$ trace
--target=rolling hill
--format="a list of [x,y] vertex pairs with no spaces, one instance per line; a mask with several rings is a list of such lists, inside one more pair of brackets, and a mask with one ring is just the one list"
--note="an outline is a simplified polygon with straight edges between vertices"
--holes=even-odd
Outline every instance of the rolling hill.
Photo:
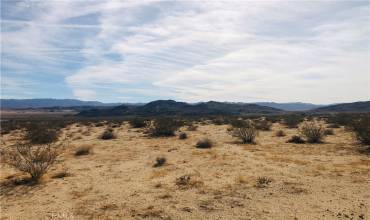
[[61,107],[67,107],[88,106],[116,106],[122,104],[120,103],[104,103],[96,101],[84,101],[73,99],[51,99],[47,98],[45,99],[1,99],[0,101],[2,110],[3,109],[17,109],[36,108],[40,108]]
[[94,109],[83,111],[78,114],[80,116],[96,117],[101,116],[141,116],[145,117],[150,116],[191,116],[214,115],[232,115],[255,114],[276,114],[281,113],[284,111],[279,109],[253,104],[230,103],[218,102],[213,101],[194,104],[191,104],[183,102],[177,102],[173,100],[158,100],[139,106],[132,106],[122,105],[107,109]]
[[285,103],[267,102],[255,102],[254,104],[260,105],[262,106],[266,106],[274,108],[281,109],[287,111],[306,111],[321,107],[328,106],[326,105],[319,105],[308,103],[297,102]]
[[365,101],[363,102],[359,102],[347,103],[331,105],[314,109],[313,108],[312,112],[319,113],[336,113],[336,112],[340,113],[344,113],[349,112],[347,113],[354,112],[370,112],[370,101]]

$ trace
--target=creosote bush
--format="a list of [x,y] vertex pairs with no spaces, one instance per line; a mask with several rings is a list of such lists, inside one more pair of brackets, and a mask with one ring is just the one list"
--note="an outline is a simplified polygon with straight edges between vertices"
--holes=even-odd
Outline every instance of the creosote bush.
[[258,119],[260,120],[255,120],[254,122],[254,126],[259,130],[267,131],[271,130],[272,123],[268,121],[265,119]]
[[293,115],[286,115],[283,120],[285,125],[289,128],[297,128],[299,124],[303,121],[303,116],[295,114],[291,114]]
[[30,175],[33,182],[37,182],[47,171],[54,163],[58,155],[58,147],[52,144],[33,145],[27,142],[17,142],[13,148],[6,150],[3,156],[5,163],[17,169]]
[[175,135],[175,131],[181,126],[181,123],[173,119],[169,118],[160,118],[156,119],[147,124],[147,130],[150,135],[155,137],[166,136],[173,136]]
[[147,122],[146,121],[145,119],[141,118],[140,118],[136,117],[138,118],[133,118],[129,120],[129,123],[132,128],[140,128],[145,127]]
[[245,120],[238,120],[233,122],[232,123],[232,129],[229,131],[232,136],[239,138],[242,142],[243,143],[254,143],[254,141],[258,134],[258,131],[251,120],[243,121]]
[[186,139],[187,138],[187,134],[185,132],[181,132],[179,135],[179,139]]
[[301,144],[305,143],[305,140],[301,138],[301,137],[297,135],[293,135],[287,142],[288,143],[292,143]]
[[213,145],[212,141],[210,139],[206,138],[203,138],[199,140],[196,144],[196,148],[211,148]]
[[103,141],[104,140],[115,139],[116,137],[116,135],[114,134],[112,129],[106,129],[100,137]]
[[324,138],[324,132],[325,130],[323,126],[314,121],[305,121],[299,129],[300,134],[304,136],[306,139],[308,143],[321,143],[323,138]]
[[357,140],[363,144],[365,144],[370,145],[370,117],[365,115],[366,116],[361,117],[358,119],[351,122],[350,129],[354,132],[357,139]]
[[58,138],[58,131],[47,124],[41,124],[33,123],[28,126],[27,127],[25,136],[25,140],[32,144],[46,144],[56,142]]

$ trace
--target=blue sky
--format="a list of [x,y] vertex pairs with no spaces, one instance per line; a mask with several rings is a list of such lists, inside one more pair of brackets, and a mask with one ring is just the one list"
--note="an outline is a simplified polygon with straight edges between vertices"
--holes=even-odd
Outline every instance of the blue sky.
[[252,102],[258,101],[332,103],[370,100],[370,1],[158,1],[103,1],[66,0],[62,1],[5,1],[1,2],[1,98],[74,98],[107,102],[145,102],[158,99],[173,99],[191,102],[210,100]]

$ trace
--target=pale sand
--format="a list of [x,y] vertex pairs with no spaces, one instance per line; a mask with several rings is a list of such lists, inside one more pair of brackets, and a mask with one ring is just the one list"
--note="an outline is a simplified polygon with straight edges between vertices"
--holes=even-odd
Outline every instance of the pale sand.
[[[370,156],[359,152],[360,147],[350,133],[342,128],[335,130],[335,136],[326,136],[324,144],[289,144],[284,142],[298,130],[285,128],[275,123],[272,131],[260,132],[256,145],[236,144],[234,139],[226,132],[227,126],[205,125],[199,127],[197,131],[185,131],[188,135],[188,139],[180,140],[176,137],[164,138],[148,138],[138,129],[131,129],[126,125],[115,129],[118,138],[114,140],[99,140],[98,137],[105,127],[93,128],[88,132],[86,127],[73,126],[66,132],[74,134],[68,147],[60,157],[57,164],[44,176],[42,183],[36,186],[25,186],[1,187],[1,219],[198,219],[300,219],[370,219]],[[194,147],[197,140],[203,137],[207,137],[213,140],[216,145],[211,149],[198,149]],[[93,147],[93,154],[77,157],[73,155],[75,149],[83,144]],[[193,185],[183,188],[176,185],[176,178],[190,174]],[[19,172],[1,165],[1,182],[11,175],[20,175]],[[265,188],[256,187],[257,178],[263,176],[269,177],[273,181]],[[168,164],[157,168],[152,167],[157,156],[165,156]],[[66,168],[71,175],[62,179],[50,178],[53,174]],[[287,137],[275,137],[274,132],[281,128],[287,133]],[[6,144],[10,144],[16,133],[2,136]]]

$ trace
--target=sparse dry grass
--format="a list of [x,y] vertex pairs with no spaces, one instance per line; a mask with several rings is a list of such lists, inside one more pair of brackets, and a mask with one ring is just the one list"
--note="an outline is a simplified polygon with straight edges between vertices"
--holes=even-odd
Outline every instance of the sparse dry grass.
[[[207,123],[198,126],[197,130],[191,132],[187,139],[181,140],[176,137],[150,138],[126,124],[114,131],[119,138],[113,141],[105,141],[98,138],[106,128],[106,123],[101,126],[90,128],[90,135],[77,140],[69,139],[71,146],[62,153],[56,163],[68,165],[68,172],[59,169],[51,170],[41,185],[31,186],[22,184],[21,173],[1,163],[0,170],[2,217],[14,219],[48,219],[53,213],[62,216],[71,216],[77,219],[183,219],[279,219],[338,219],[338,213],[352,215],[357,219],[363,214],[364,219],[370,218],[368,212],[370,192],[368,187],[370,183],[370,158],[365,154],[359,152],[357,142],[353,134],[342,128],[333,128],[335,134],[326,137],[322,145],[285,143],[289,138],[298,133],[297,129],[288,129],[283,125],[274,122],[270,131],[261,131],[256,144],[248,146],[234,143],[234,139],[226,132],[228,125],[214,125]],[[212,148],[199,150],[194,147],[195,143],[205,136],[218,144]],[[74,156],[76,147],[93,146],[94,153],[87,156],[78,157]],[[7,146],[10,146],[21,133],[15,132],[1,136]],[[160,168],[152,168],[159,154],[171,161]],[[84,133],[87,127],[81,125],[80,127],[72,126],[62,130],[61,138],[82,128]],[[274,132],[283,129],[287,137],[276,137]],[[268,177],[266,181],[260,177]],[[258,189],[257,185],[264,186]]]

